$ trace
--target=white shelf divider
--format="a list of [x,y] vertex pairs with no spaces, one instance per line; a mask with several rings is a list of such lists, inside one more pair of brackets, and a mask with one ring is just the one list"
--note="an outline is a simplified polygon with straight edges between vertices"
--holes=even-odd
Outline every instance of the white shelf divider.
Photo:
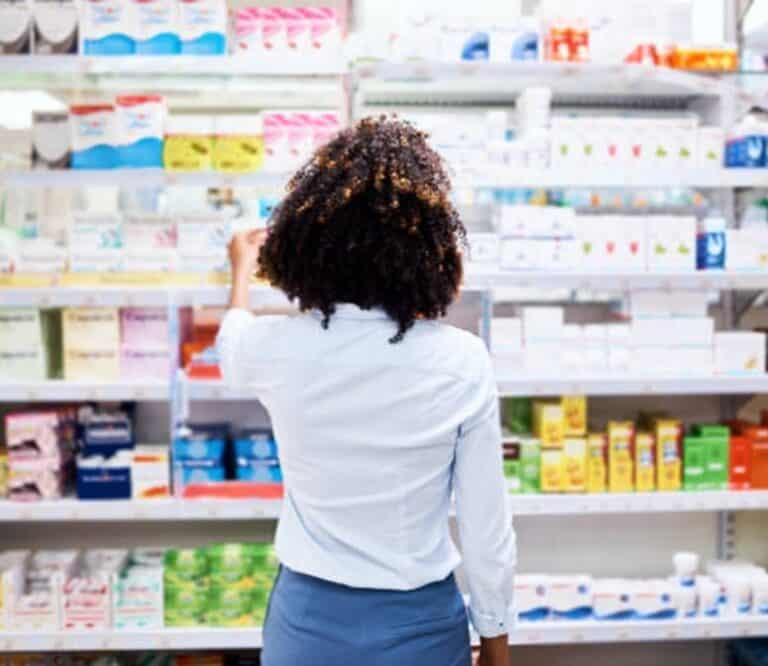
[[[28,503],[24,502],[0,501],[0,523],[94,522],[99,523],[130,522],[140,523],[175,522],[277,520],[280,515],[283,501],[254,499],[240,500],[195,499],[187,500],[170,498],[151,500],[114,500],[88,501],[69,499]],[[520,517],[590,515],[597,514],[633,514],[768,510],[768,491],[702,491],[698,492],[659,492],[649,493],[538,495],[510,495],[508,500],[514,516]]]
[[[759,616],[687,619],[683,620],[590,621],[535,622],[519,623],[510,635],[510,645],[576,644],[706,640],[764,636],[768,633],[768,618]],[[0,632],[0,652],[46,652],[91,651],[201,650],[256,649],[263,645],[263,633],[260,628],[246,629],[199,628],[164,629],[152,631]]]
[[[454,185],[462,187],[499,188],[523,188],[596,187],[616,188],[649,187],[735,188],[768,188],[768,169],[733,168],[709,169],[690,168],[628,169],[589,167],[552,168],[547,170],[495,168],[485,165],[474,170],[466,170],[453,174]],[[123,187],[193,186],[200,187],[243,186],[281,188],[286,184],[289,174],[258,171],[246,174],[229,174],[213,172],[181,173],[168,172],[162,169],[114,169],[94,170],[72,169],[68,170],[0,172],[0,182],[16,187],[59,187],[112,186],[118,182]]]
[[103,383],[97,382],[79,382],[59,380],[47,380],[39,382],[0,383],[0,402],[65,402],[88,401],[167,401],[169,396],[168,384],[161,381],[154,383],[122,382]]
[[640,376],[634,377],[626,375],[578,376],[567,376],[545,377],[521,374],[514,377],[497,377],[500,396],[509,397],[576,395],[605,396],[634,395],[742,395],[768,392],[768,374],[758,374],[746,376]]
[[320,76],[338,76],[348,71],[343,57],[292,57],[288,53],[272,59],[262,57],[252,58],[225,55],[215,56],[196,56],[190,55],[140,56],[32,55],[0,55],[0,73],[11,74],[95,75],[181,75],[197,78],[205,76],[305,77]]

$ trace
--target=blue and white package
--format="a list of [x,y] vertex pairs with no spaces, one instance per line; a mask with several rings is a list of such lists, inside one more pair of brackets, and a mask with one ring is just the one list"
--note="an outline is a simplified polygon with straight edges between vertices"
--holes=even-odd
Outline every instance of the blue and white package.
[[135,53],[145,55],[171,55],[181,53],[181,42],[178,30],[178,3],[174,0],[129,0],[132,9],[131,13],[132,25],[134,32]]
[[726,265],[726,220],[719,217],[710,217],[698,222],[697,237],[697,269],[702,270],[724,270]]
[[118,96],[116,103],[116,124],[119,166],[126,168],[163,168],[163,154],[166,107],[164,98],[159,95],[141,95],[131,96]]
[[519,20],[506,23],[497,22],[491,26],[489,34],[489,60],[493,63],[506,63],[518,61],[537,61],[539,57],[539,37],[538,28],[535,19],[526,17]]
[[726,144],[725,157],[726,167],[737,168],[755,168],[766,167],[768,160],[767,154],[768,138],[766,135],[749,133],[728,140]]
[[178,463],[175,467],[174,479],[179,482],[184,486],[191,484],[204,483],[215,483],[223,481],[226,479],[225,467],[193,467]]
[[444,24],[441,29],[441,45],[442,59],[448,62],[475,61],[487,61],[489,57],[489,44],[490,40],[488,31],[468,25],[465,21],[454,24]]
[[677,601],[674,584],[668,581],[654,580],[650,581],[638,581],[633,584],[632,601],[635,615],[638,619],[649,620],[674,619],[677,615]]
[[135,43],[133,38],[134,28],[131,19],[132,12],[129,4],[130,0],[83,0],[81,7],[81,16],[80,25],[82,45],[81,52],[86,55],[129,55],[135,53]]
[[70,134],[72,151],[70,164],[72,169],[108,169],[116,167],[118,162],[118,155],[116,145],[116,122],[114,105],[108,104],[98,105],[80,105],[70,107],[69,117],[70,121]]
[[541,575],[516,575],[514,583],[514,607],[517,618],[521,621],[540,621],[549,619],[551,613],[548,593],[549,583],[549,577]]
[[247,481],[259,483],[283,483],[283,478],[282,471],[278,462],[274,460],[254,460],[246,461],[239,458],[236,470],[237,479],[243,481]]
[[636,614],[632,600],[632,586],[630,581],[616,579],[596,580],[593,589],[593,613],[596,620],[625,620],[634,618]]
[[234,441],[235,453],[237,459],[252,460],[261,460],[278,459],[278,453],[277,444],[271,430],[264,428],[255,428],[241,431],[237,434]]
[[180,48],[181,54],[200,55],[225,55],[227,51],[227,43],[226,38],[228,17],[226,3],[222,0],[179,0],[179,22]]
[[591,617],[593,612],[593,582],[590,576],[570,576],[566,577],[553,577],[548,584],[549,602],[553,619],[566,620],[579,620]]

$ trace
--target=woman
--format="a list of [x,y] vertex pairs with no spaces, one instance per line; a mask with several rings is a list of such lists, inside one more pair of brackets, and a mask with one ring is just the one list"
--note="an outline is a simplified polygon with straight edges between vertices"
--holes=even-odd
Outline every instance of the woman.
[[[508,666],[507,637],[515,545],[502,474],[498,398],[489,357],[481,340],[468,332],[437,322],[457,295],[462,276],[461,243],[466,233],[449,198],[450,185],[440,157],[428,146],[425,135],[402,121],[366,118],[325,145],[294,176],[266,234],[251,232],[235,236],[230,246],[233,281],[230,305],[217,340],[225,380],[248,386],[269,410],[278,443],[287,492],[275,542],[282,568],[274,587],[264,631],[263,666],[469,666],[470,655],[467,614],[452,573],[461,560],[448,532],[452,493],[471,600],[470,618],[481,639],[481,665]],[[302,314],[293,318],[253,317],[248,311],[248,285],[254,271],[298,302]]]

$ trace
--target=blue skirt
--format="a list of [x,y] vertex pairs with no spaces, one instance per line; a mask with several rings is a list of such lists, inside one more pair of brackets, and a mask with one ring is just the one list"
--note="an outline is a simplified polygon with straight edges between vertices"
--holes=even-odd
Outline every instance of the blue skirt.
[[301,574],[282,567],[274,586],[265,623],[261,666],[439,666],[471,666],[471,655],[468,622],[465,606],[453,576],[439,582],[411,591],[394,591],[351,588]]

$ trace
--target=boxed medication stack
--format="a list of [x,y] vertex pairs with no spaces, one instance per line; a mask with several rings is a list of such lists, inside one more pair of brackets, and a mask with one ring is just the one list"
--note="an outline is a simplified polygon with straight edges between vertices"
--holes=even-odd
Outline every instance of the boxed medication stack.
[[180,219],[178,225],[178,270],[182,273],[225,273],[228,268],[226,248],[231,235],[231,221],[222,216],[185,216]]
[[61,329],[61,319],[58,310],[40,310],[29,308],[2,308],[0,312],[0,376],[12,381],[28,381],[32,382],[60,377],[62,368]]
[[75,381],[98,381],[107,382],[120,380],[119,348],[120,344],[118,308],[65,308],[63,312],[64,368],[64,379]]
[[122,379],[132,381],[154,381],[165,382],[171,373],[172,355],[169,343],[168,312],[163,308],[133,308],[129,307],[120,309],[120,366]]
[[122,225],[122,270],[127,273],[173,273],[177,266],[177,226],[175,220],[170,217],[153,214],[128,214]]
[[260,428],[258,429],[248,429],[238,432],[234,439],[235,466],[236,476],[238,480],[260,483],[282,483],[283,479],[279,461],[277,444],[271,430]]
[[170,549],[164,553],[164,626],[169,627],[192,627],[204,625],[204,620],[208,600],[210,584],[210,562],[205,549],[184,548],[186,549]]
[[226,468],[229,442],[229,425],[225,423],[212,423],[210,424],[190,424],[182,426],[176,432],[173,442],[173,485],[175,492],[181,493],[186,485],[195,484],[215,483],[223,481],[227,478]]
[[127,552],[122,550],[92,550],[79,554],[75,559],[73,566],[61,578],[61,629],[74,631],[93,630],[111,630],[113,625],[112,616],[112,578],[124,567],[127,557]]
[[149,549],[136,549],[129,554],[122,567],[113,573],[111,583],[112,615],[113,628],[119,630],[149,630],[160,629],[164,627],[163,608],[163,552]]
[[53,410],[10,413],[5,416],[5,439],[8,451],[9,478],[8,495],[11,500],[26,501],[51,500],[63,497],[71,481],[71,465],[74,448],[74,409]]
[[116,272],[122,270],[123,250],[122,221],[119,215],[112,214],[90,213],[77,213],[70,224],[68,241],[69,253],[69,270],[74,273],[107,273]]
[[731,375],[760,374],[766,372],[766,333],[743,331],[725,331],[714,333],[714,359],[715,373],[719,375]]
[[134,444],[133,426],[129,417],[122,412],[107,413],[98,413],[88,411],[80,416],[79,431],[79,443],[80,451],[77,461],[77,497],[82,500],[131,499],[132,495],[131,480],[131,467]]

